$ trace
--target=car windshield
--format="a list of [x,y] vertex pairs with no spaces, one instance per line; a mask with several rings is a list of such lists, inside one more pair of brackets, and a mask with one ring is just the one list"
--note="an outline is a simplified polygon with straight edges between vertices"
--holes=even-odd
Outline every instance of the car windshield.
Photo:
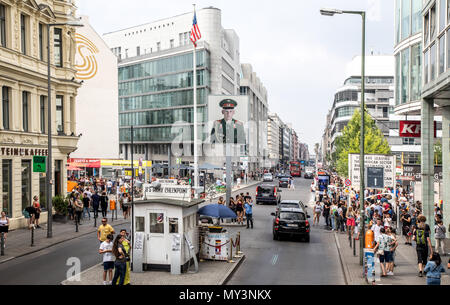
[[305,220],[305,217],[303,213],[291,212],[280,212],[280,219],[287,220]]
[[258,190],[258,192],[265,193],[270,193],[272,192],[272,188],[265,188],[259,187]]

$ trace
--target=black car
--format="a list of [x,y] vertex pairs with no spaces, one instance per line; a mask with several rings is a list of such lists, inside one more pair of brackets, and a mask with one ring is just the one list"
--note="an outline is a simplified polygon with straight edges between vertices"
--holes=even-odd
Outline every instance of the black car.
[[289,185],[290,181],[290,179],[286,177],[283,177],[279,179],[279,186],[280,188],[282,187],[286,187],[286,189]]
[[281,195],[280,194],[281,190],[278,190],[276,186],[274,185],[262,184],[264,185],[261,185],[257,186],[256,193],[256,204],[266,203],[275,204],[275,205],[279,203],[281,199]]
[[293,237],[302,237],[306,242],[310,242],[310,225],[307,219],[311,217],[306,213],[304,209],[300,208],[284,207],[280,207],[275,213],[271,213],[272,216],[275,216],[273,223],[273,240],[280,240],[282,235]]

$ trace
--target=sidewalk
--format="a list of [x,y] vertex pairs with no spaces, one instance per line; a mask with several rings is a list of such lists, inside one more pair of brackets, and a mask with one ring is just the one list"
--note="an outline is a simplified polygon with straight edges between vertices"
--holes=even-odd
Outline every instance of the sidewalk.
[[[418,272],[416,251],[414,246],[404,245],[404,237],[399,237],[399,245],[396,251],[395,261],[394,276],[379,277],[381,270],[377,270],[378,273],[376,277],[380,279],[375,282],[375,285],[426,285],[426,277],[421,278],[417,276]],[[331,233],[336,235],[336,244],[339,250],[340,256],[345,274],[347,279],[348,285],[363,285],[372,284],[366,282],[362,274],[362,266],[360,266],[359,249],[359,241],[356,241],[356,256],[353,256],[353,249],[349,247],[348,235],[345,233]],[[449,271],[446,266],[449,258],[448,256],[442,256],[442,261],[447,273],[443,274],[441,280],[441,285],[450,285],[450,278]]]
[[[53,238],[47,238],[47,225],[41,225],[42,229],[34,229],[34,247],[31,246],[31,230],[27,229],[20,229],[8,232],[4,256],[0,256],[0,264],[4,263],[13,259],[39,251],[61,243],[70,240],[89,234],[95,234],[99,225],[101,224],[101,212],[97,221],[97,227],[94,227],[94,222],[93,213],[91,213],[91,220],[81,221],[82,225],[79,226],[79,232],[75,232],[76,230],[74,222],[69,220],[66,224],[53,221],[53,226],[52,230],[53,234]],[[128,224],[130,223],[129,219],[124,220],[119,210],[118,213],[117,220],[111,221],[111,213],[109,210],[108,215],[108,223],[113,226],[116,230],[122,228],[124,224]],[[129,229],[126,225],[125,228]]]
[[[209,261],[199,262],[199,269],[198,273],[183,273],[179,275],[173,275],[169,272],[165,271],[148,271],[141,273],[130,273],[130,281],[132,285],[185,285],[189,282],[189,285],[225,285],[240,265],[245,259],[245,254],[240,258],[233,258],[235,262],[233,263],[229,263],[225,261]],[[102,277],[103,271],[102,263],[84,271],[80,275],[80,281],[76,281],[66,280],[61,283],[63,285],[103,285]],[[195,270],[193,264],[190,269],[191,271]]]

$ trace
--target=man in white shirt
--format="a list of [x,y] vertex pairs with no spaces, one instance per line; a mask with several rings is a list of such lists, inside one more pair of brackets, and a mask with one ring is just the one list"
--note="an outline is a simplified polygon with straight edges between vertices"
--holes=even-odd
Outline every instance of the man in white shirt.
[[377,221],[377,223],[373,225],[371,229],[374,233],[374,239],[377,243],[379,236],[380,238],[381,233],[380,232],[381,228],[383,227],[382,222],[380,218],[378,218]]
[[[105,285],[109,285],[112,283],[114,264],[114,259],[112,251],[113,245],[113,241],[114,237],[112,234],[108,234],[107,237],[106,241],[102,242],[99,249],[99,254],[103,254],[103,264],[104,268],[103,277],[103,284]],[[109,271],[109,282],[106,281],[107,274]]]
[[108,180],[106,184],[107,189],[107,193],[108,195],[111,194],[112,190],[112,184],[111,180]]

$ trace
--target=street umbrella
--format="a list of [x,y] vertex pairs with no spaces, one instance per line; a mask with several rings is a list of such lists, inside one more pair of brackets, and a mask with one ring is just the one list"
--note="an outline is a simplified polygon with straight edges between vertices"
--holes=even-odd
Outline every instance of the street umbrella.
[[233,219],[237,218],[237,217],[236,213],[231,210],[231,209],[223,205],[219,204],[211,204],[203,207],[199,209],[197,213],[200,215],[209,216],[215,218],[233,218]]

